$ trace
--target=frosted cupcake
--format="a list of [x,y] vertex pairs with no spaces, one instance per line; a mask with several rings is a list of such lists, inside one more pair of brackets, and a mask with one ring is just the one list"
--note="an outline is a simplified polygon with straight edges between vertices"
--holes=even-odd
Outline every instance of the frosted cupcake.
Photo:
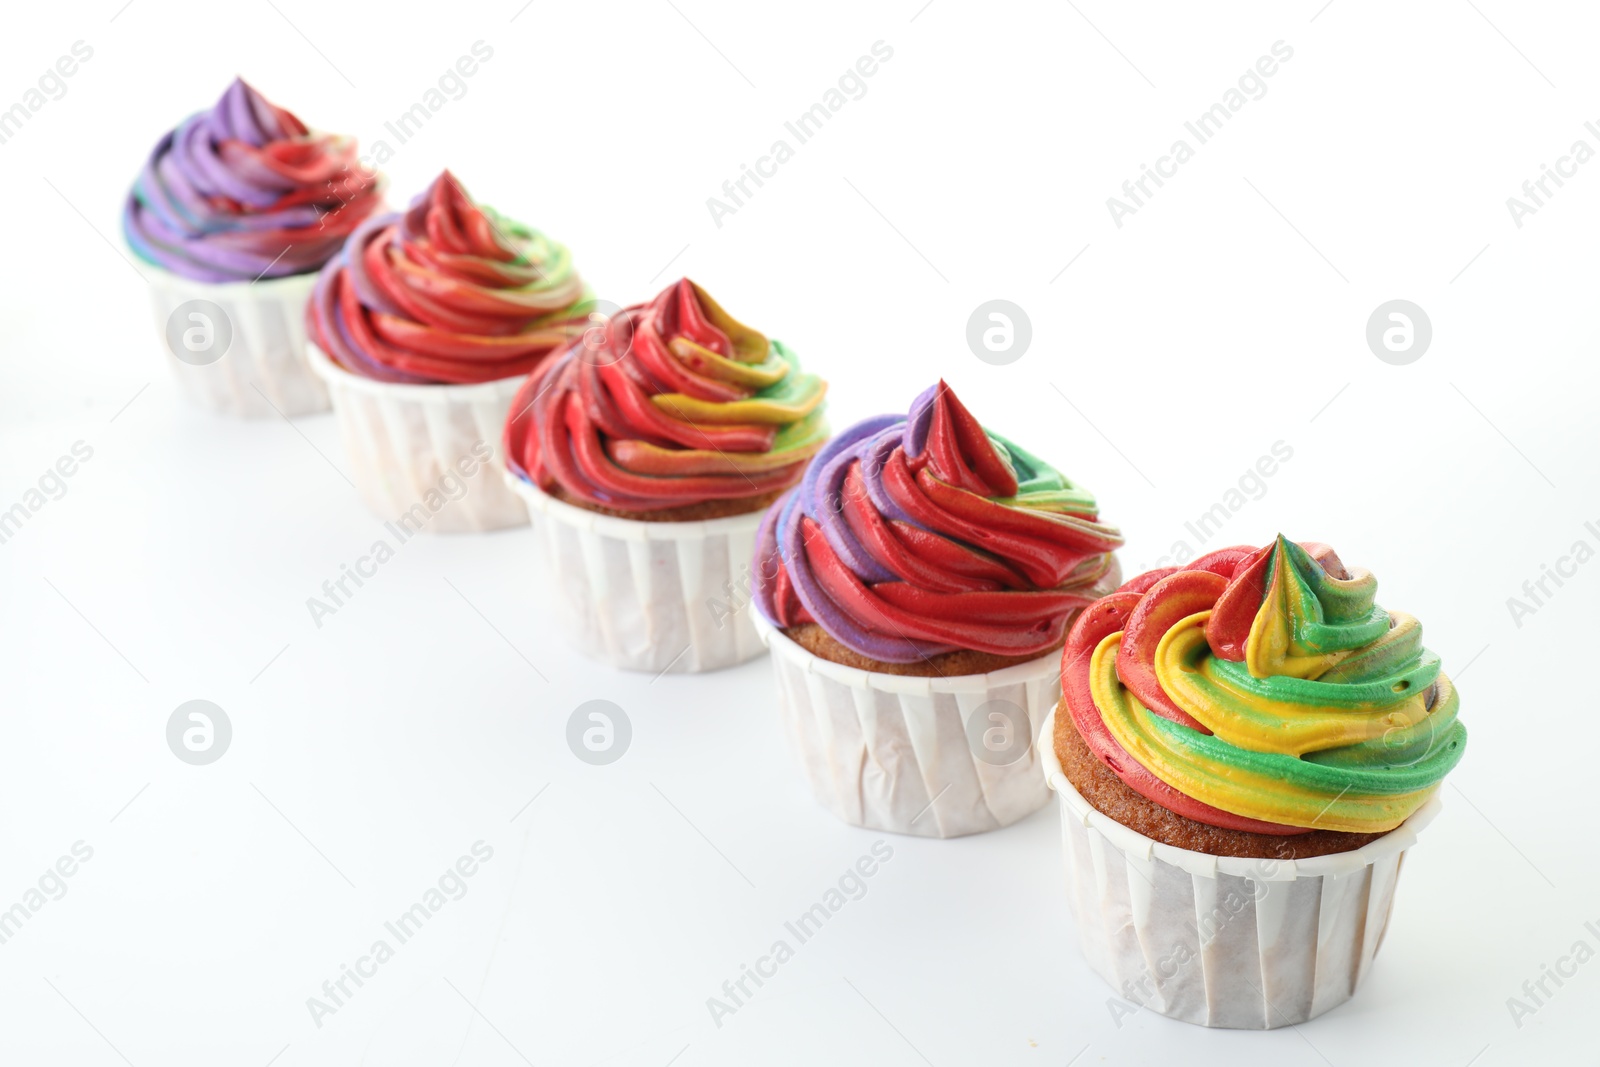
[[365,221],[319,275],[308,311],[311,366],[329,385],[358,491],[371,511],[412,531],[463,532],[527,524],[527,508],[501,481],[497,448],[512,396],[533,367],[584,329],[583,286],[566,247],[470,198],[447,170],[401,214],[388,214]]
[[133,187],[122,218],[125,240],[146,266],[159,335],[186,393],[201,406],[249,417],[289,416],[328,409],[327,391],[305,364],[304,309],[316,272],[335,255],[348,234],[380,208],[379,177],[359,162],[354,139],[312,132],[292,113],[271,103],[243,81],[236,79],[213,108],[187,119],[159,141]]
[[1348,569],[1328,546],[1280,538],[1264,548],[1236,547],[1137,577],[1087,610],[1069,633],[1062,661],[1063,697],[1040,742],[1050,749],[1045,775],[1061,799],[1071,903],[1090,964],[1122,993],[1128,1013],[1144,1007],[1184,1020],[1218,1027],[1269,1028],[1302,1022],[1346,1001],[1368,972],[1387,925],[1401,859],[1438,807],[1435,791],[1462,756],[1467,734],[1457,719],[1458,697],[1437,656],[1422,647],[1418,620],[1377,606],[1372,573]]
[[916,397],[907,416],[883,415],[848,428],[817,455],[800,486],[770,513],[760,532],[756,553],[757,599],[778,675],[780,708],[810,784],[822,804],[854,825],[927,836],[949,837],[1003,827],[1037,810],[1049,800],[1033,739],[1059,696],[1058,654],[1071,618],[1118,582],[1119,531],[1100,522],[1095,497],[1026,449],[981,426],[943,382]]
[[825,382],[803,371],[790,348],[735,320],[699,286],[681,279],[647,302],[623,310],[534,371],[516,397],[504,432],[509,483],[528,500],[568,634],[588,655],[620,667],[650,672],[712,670],[748,660],[762,651],[749,608],[751,554],[762,513],[775,498],[795,484],[828,435],[823,413]]

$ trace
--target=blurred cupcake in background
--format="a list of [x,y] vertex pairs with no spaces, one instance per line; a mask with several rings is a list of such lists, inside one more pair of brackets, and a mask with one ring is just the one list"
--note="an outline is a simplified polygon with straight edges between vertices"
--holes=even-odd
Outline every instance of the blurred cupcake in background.
[[792,350],[732,318],[705,290],[685,279],[672,284],[649,302],[622,310],[534,372],[514,400],[504,435],[509,483],[528,500],[569,634],[588,655],[620,667],[651,672],[696,672],[728,666],[759,655],[762,648],[752,620],[750,563],[757,529],[767,506],[796,482],[827,436],[823,380],[802,370]]
[[359,162],[355,139],[312,132],[291,112],[277,106],[237,78],[213,107],[186,120],[159,141],[135,183],[122,216],[124,236],[150,282],[157,327],[185,392],[201,406],[247,417],[287,416],[328,410],[328,392],[305,363],[304,309],[318,270],[338,252],[346,237],[381,207],[379,175]]
[[584,288],[566,247],[474,200],[447,170],[404,211],[365,220],[318,278],[307,313],[312,368],[328,383],[358,490],[372,511],[413,531],[462,532],[522,525],[528,521],[526,505],[502,483],[495,458],[512,396],[531,370],[560,346],[580,336],[585,325]]
[[757,539],[756,594],[779,683],[779,707],[816,798],[843,820],[855,825],[925,836],[950,837],[1003,827],[1041,808],[1049,798],[1033,739],[1059,697],[1059,651],[1074,615],[1120,581],[1115,551],[1123,542],[1118,530],[1099,521],[1096,499],[1045,461],[982,426],[943,381],[915,398],[908,414],[870,418],[840,433],[812,462],[800,486],[769,513]]

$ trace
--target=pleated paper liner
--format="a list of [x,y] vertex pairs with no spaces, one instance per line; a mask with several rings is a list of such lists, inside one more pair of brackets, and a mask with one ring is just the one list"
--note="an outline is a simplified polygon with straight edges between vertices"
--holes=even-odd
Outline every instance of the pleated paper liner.
[[526,506],[501,480],[500,439],[512,399],[523,379],[518,377],[471,385],[416,385],[381,382],[355,375],[334,364],[314,343],[306,344],[312,369],[328,386],[341,431],[352,478],[363,501],[378,516],[414,532],[454,533],[487,531],[527,524]]
[[[242,418],[291,417],[330,410],[328,390],[309,367],[306,354],[305,308],[317,276],[313,273],[255,282],[206,283],[192,280],[145,263],[157,334],[166,359],[186,396],[197,406]],[[209,309],[181,308],[192,301],[206,301],[220,309],[225,321],[220,323]],[[215,360],[206,363],[206,349],[227,337],[226,350]],[[186,358],[175,355],[173,338]]]
[[1046,779],[1059,798],[1062,817],[1068,903],[1076,920],[1085,957],[1116,993],[1115,1009],[1131,1014],[1144,1009],[1207,1027],[1268,1029],[1305,1022],[1349,1000],[1371,969],[1389,921],[1400,864],[1421,830],[1441,809],[1435,796],[1397,829],[1357,850],[1298,860],[1219,857],[1159,843],[1101,814],[1078,793],[1062,771],[1053,749],[1054,711],[1039,734]]
[[758,656],[764,650],[752,621],[756,612],[750,600],[752,561],[755,539],[764,511],[700,521],[650,522],[605,515],[559,501],[518,476],[507,472],[504,483],[526,503],[546,564],[552,595],[541,596],[560,613],[567,638],[589,657],[621,668],[654,673],[698,673],[732,666]]
[[1059,651],[988,674],[938,678],[883,674],[841,665],[813,655],[760,618],[758,624],[770,648],[778,682],[780,711],[806,779],[819,802],[844,822],[857,826],[919,836],[946,838],[1000,829],[1037,811],[1050,800],[1034,738],[1060,694]]

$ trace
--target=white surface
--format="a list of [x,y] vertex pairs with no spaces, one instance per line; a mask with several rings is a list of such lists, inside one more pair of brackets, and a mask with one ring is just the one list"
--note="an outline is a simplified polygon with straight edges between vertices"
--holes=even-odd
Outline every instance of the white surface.
[[[1067,1064],[1239,1064],[1582,1063],[1600,963],[1588,962],[1519,1030],[1505,1002],[1600,924],[1589,785],[1599,732],[1588,668],[1600,564],[1588,563],[1518,629],[1505,602],[1600,520],[1594,459],[1600,170],[1591,162],[1518,230],[1504,202],[1585,132],[1600,93],[1593,17],[1575,5],[1258,3],[1214,10],[958,3],[739,5],[690,0],[620,6],[501,3],[384,9],[280,0],[273,6],[104,2],[16,8],[0,41],[4,105],[79,38],[95,55],[1,152],[7,239],[1,262],[0,505],[9,506],[80,438],[95,454],[0,553],[7,737],[0,749],[0,901],[12,902],[80,838],[95,855],[0,953],[1,1063],[156,1064],[317,1064],[918,1064]],[[1294,456],[1211,542],[1317,537],[1378,574],[1383,605],[1416,614],[1460,685],[1470,741],[1439,818],[1407,860],[1391,928],[1370,980],[1351,1003],[1293,1032],[1215,1034],[1143,1013],[1117,1027],[1069,927],[1054,810],[1000,832],[951,841],[893,839],[894,858],[737,1014],[714,1027],[706,1003],[877,840],[816,807],[784,746],[765,662],[712,676],[651,678],[598,669],[568,652],[534,585],[529,531],[412,541],[318,630],[304,602],[382,532],[329,462],[343,462],[333,418],[240,424],[190,409],[160,363],[141,282],[112,249],[122,197],[157,136],[241,73],[315,125],[374,139],[480,37],[496,54],[385,168],[402,201],[448,164],[476,195],[568,242],[598,292],[625,304],[688,272],[737,316],[782,338],[832,380],[836,423],[902,405],[943,374],[980,417],[1084,481],[1129,534],[1128,573],[1153,563],[1279,439]],[[304,1003],[479,838],[496,849],[471,886],[318,1030]],[[1104,203],[1281,38],[1295,57],[1119,231]],[[719,230],[704,203],[881,38],[895,58]],[[1436,327],[1432,350],[1410,367],[1381,364],[1363,342],[1368,315],[1394,297],[1421,303]],[[234,721],[233,748],[207,768],[179,763],[163,741],[168,715],[191,697],[217,701]],[[581,764],[564,745],[566,716],[592,698],[615,700],[634,721],[633,748],[606,768]],[[1029,310],[1034,347],[1013,366],[983,365],[963,342],[968,314],[998,296]]]

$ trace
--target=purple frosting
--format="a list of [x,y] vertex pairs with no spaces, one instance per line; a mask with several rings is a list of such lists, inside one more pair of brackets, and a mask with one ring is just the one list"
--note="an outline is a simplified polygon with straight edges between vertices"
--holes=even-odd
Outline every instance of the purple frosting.
[[883,465],[896,448],[905,445],[908,457],[918,457],[925,445],[937,385],[922,392],[912,404],[910,419],[903,415],[881,415],[861,421],[835,437],[811,462],[800,484],[768,511],[758,532],[756,549],[757,573],[755,600],[765,619],[778,626],[771,579],[778,559],[784,560],[797,597],[822,628],[842,643],[881,662],[911,662],[953,650],[954,646],[878,633],[864,629],[834,604],[804,561],[801,518],[806,516],[816,522],[836,555],[863,582],[891,581],[897,576],[871,557],[843,517],[843,485],[851,465],[858,460],[870,502],[886,518],[920,526],[891,501],[882,481]]
[[336,253],[346,235],[379,206],[378,178],[358,162],[353,139],[311,134],[295,115],[272,104],[244,82],[236,79],[213,108],[191,117],[161,138],[137,179],[125,207],[123,229],[131,249],[147,262],[193,280],[217,283],[314,272]]

